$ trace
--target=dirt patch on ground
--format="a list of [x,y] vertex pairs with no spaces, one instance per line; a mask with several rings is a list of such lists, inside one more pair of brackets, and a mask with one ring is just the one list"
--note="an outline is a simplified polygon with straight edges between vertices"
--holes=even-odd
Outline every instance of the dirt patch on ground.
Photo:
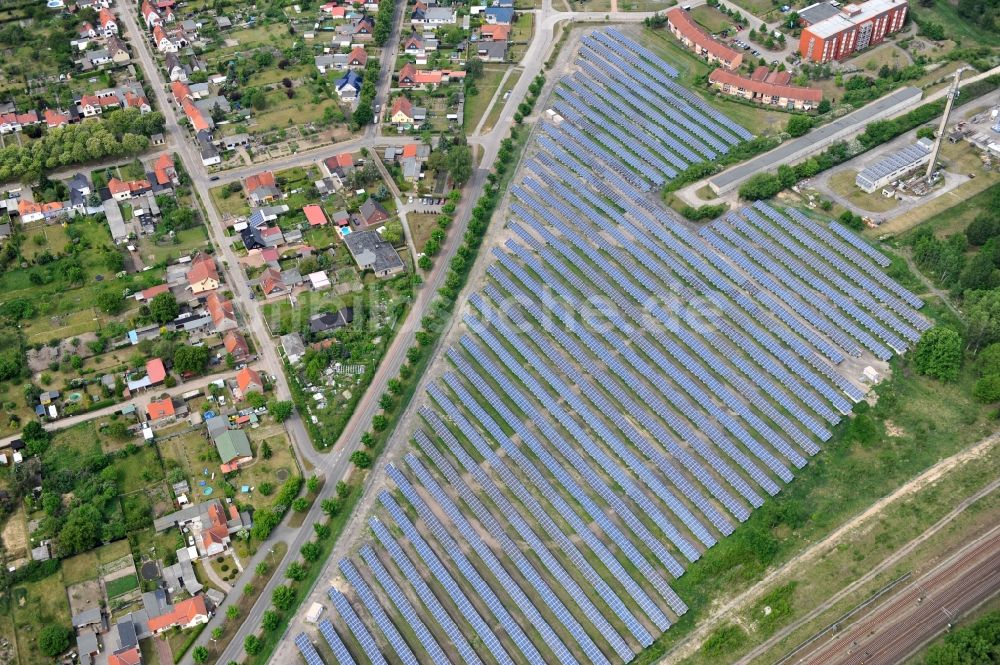
[[892,437],[900,437],[905,435],[905,431],[900,427],[889,420],[886,420],[884,424],[887,436]]
[[[83,333],[73,338],[61,340],[57,347],[45,346],[37,350],[32,349],[27,352],[28,363],[32,372],[37,373],[47,370],[52,362],[59,362],[72,355],[77,355],[84,359],[95,355],[86,344],[97,339],[97,335],[93,333]],[[72,343],[73,339],[79,340],[77,346]]]
[[28,556],[28,535],[24,517],[23,508],[11,515],[4,525],[3,530],[0,534],[4,548],[10,558],[17,559]]
[[70,608],[70,612],[74,615],[96,607],[100,607],[103,597],[99,581],[96,579],[72,585],[66,590]]

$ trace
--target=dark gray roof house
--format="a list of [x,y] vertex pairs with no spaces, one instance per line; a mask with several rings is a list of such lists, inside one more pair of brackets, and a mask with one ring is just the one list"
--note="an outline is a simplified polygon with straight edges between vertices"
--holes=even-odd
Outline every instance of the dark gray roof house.
[[360,270],[371,270],[379,277],[385,277],[397,274],[404,270],[404,264],[396,251],[391,244],[383,240],[380,234],[373,230],[369,230],[351,233],[344,237],[344,241]]

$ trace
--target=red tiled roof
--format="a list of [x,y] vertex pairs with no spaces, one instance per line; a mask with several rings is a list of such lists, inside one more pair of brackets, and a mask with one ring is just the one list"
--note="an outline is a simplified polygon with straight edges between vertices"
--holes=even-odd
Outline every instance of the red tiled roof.
[[203,253],[200,253],[192,260],[191,267],[187,272],[186,277],[189,283],[196,283],[208,279],[218,280],[218,274],[216,265],[213,258]]
[[18,207],[19,213],[22,217],[27,214],[52,212],[63,208],[63,204],[60,202],[42,203],[41,204],[24,200],[24,199],[19,201]]
[[154,165],[154,171],[158,184],[165,185],[171,182],[171,177],[169,173],[169,170],[175,167],[172,157],[169,153],[162,153]]
[[137,647],[132,647],[132,648],[117,654],[109,654],[108,659],[108,665],[141,665],[142,662],[140,649]]
[[353,168],[354,162],[352,153],[348,152],[344,152],[336,155],[325,160],[326,166],[332,171],[339,168],[344,169]]
[[364,47],[356,46],[349,55],[348,60],[348,64],[362,66],[366,65],[368,56]]
[[249,387],[256,386],[262,388],[263,384],[260,374],[251,368],[245,367],[236,374],[236,380],[239,390],[243,393],[245,393]]
[[223,341],[225,350],[235,356],[241,356],[249,353],[249,347],[243,335],[235,330],[231,330],[226,335]]
[[480,29],[480,34],[482,38],[488,37],[493,41],[508,41],[511,28],[511,26],[506,24],[485,24]]
[[106,8],[102,8],[99,13],[99,20],[102,26],[106,28],[110,24],[116,24],[115,18],[111,11]]
[[171,84],[171,90],[176,103],[181,104],[184,99],[191,97],[191,92],[188,85],[180,81],[173,81]]
[[171,416],[175,414],[175,410],[172,399],[168,397],[162,400],[151,402],[148,408],[148,415],[151,420],[157,420],[166,417]]
[[141,293],[143,299],[148,301],[160,294],[171,291],[169,285],[165,284],[161,284],[143,290]]
[[206,306],[212,318],[214,324],[218,326],[225,322],[227,319],[235,321],[235,313],[232,301],[220,296],[214,291],[206,297]]
[[280,272],[273,268],[268,268],[262,275],[260,279],[260,285],[265,295],[268,295],[277,289],[284,286],[281,279]]
[[157,358],[149,360],[146,364],[146,371],[151,383],[155,385],[165,380],[166,376],[166,370],[161,359]]
[[153,40],[158,49],[162,41],[167,40],[166,33],[160,25],[156,25],[153,30]]
[[112,195],[126,192],[133,193],[139,191],[151,189],[151,183],[146,179],[141,180],[123,181],[113,177],[108,183],[108,188]]
[[402,157],[416,157],[417,153],[417,149],[418,145],[415,143],[410,143],[403,146]]
[[718,67],[710,75],[709,80],[712,84],[717,82],[726,85],[735,86],[760,95],[783,97],[790,99],[819,103],[822,99],[822,89],[789,85],[782,85],[740,76]]
[[390,117],[399,112],[403,113],[408,117],[412,118],[413,114],[413,107],[411,102],[405,97],[401,96],[396,98],[390,111]]
[[185,98],[182,103],[183,110],[191,122],[193,128],[196,133],[201,131],[210,129],[208,122],[204,117],[201,111],[189,98]]
[[687,39],[704,49],[713,56],[729,62],[742,61],[742,53],[728,47],[716,40],[694,21],[688,12],[676,7],[667,12],[668,21]]
[[412,80],[416,76],[417,72],[415,65],[413,63],[407,62],[400,70],[398,77],[401,86],[405,80],[409,79]]
[[249,176],[245,179],[244,184],[247,193],[250,194],[258,188],[264,186],[277,186],[273,172],[269,171],[265,171],[260,173]]
[[311,226],[321,226],[327,224],[328,220],[323,210],[319,205],[312,204],[304,207],[303,212]]
[[50,109],[45,109],[44,116],[45,121],[48,127],[52,128],[61,126],[70,123],[70,114]]
[[203,596],[199,595],[182,601],[174,605],[171,612],[149,620],[148,625],[149,631],[156,632],[177,625],[183,626],[188,624],[199,615],[207,616],[208,612]]

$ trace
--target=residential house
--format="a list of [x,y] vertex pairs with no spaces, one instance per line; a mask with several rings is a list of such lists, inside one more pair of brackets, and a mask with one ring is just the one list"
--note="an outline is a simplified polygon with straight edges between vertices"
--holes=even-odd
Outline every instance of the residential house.
[[134,295],[135,299],[141,302],[148,302],[157,296],[161,294],[170,292],[170,286],[167,284],[160,284],[140,291]]
[[[325,74],[329,71],[343,68],[337,66],[338,57],[344,54],[321,54],[314,56],[314,63],[320,74]],[[346,65],[346,58],[342,58],[343,61]]]
[[110,55],[112,62],[118,65],[127,64],[130,60],[130,55],[124,41],[118,36],[112,35],[107,40],[105,47]]
[[352,153],[348,152],[343,152],[324,160],[324,165],[328,173],[335,175],[342,181],[346,179],[349,174],[354,170],[354,161]]
[[179,185],[179,179],[174,162],[170,153],[163,153],[158,158],[154,164],[153,172],[157,184],[162,186]]
[[308,222],[311,227],[323,226],[329,223],[325,213],[321,207],[315,204],[311,204],[303,207],[303,212]]
[[206,130],[202,130],[197,132],[196,136],[202,160],[204,166],[211,166],[221,163],[221,156],[217,148],[213,143],[211,134]]
[[183,630],[208,622],[210,617],[203,595],[198,595],[182,601],[174,605],[172,611],[157,617],[149,619],[148,628],[154,634],[158,634],[176,626]]
[[288,288],[282,279],[280,271],[272,267],[264,271],[261,276],[259,282],[261,289],[266,297],[271,298],[283,295],[288,292]]
[[802,86],[790,85],[791,72],[770,71],[765,65],[755,69],[751,77],[745,77],[718,67],[709,75],[709,82],[725,94],[738,97],[767,105],[771,105],[790,110],[810,110],[817,107],[822,98],[822,89]]
[[282,350],[290,364],[296,364],[303,357],[305,350],[305,346],[300,334],[296,332],[280,336],[280,342]]
[[71,207],[78,213],[83,214],[88,213],[89,206],[88,199],[91,194],[91,183],[85,174],[77,172],[68,182],[67,187],[69,191]]
[[667,25],[673,35],[683,44],[698,55],[704,57],[711,63],[717,63],[728,70],[737,70],[743,62],[743,53],[729,47],[715,39],[693,20],[689,12],[676,7],[667,12]]
[[238,324],[236,316],[233,302],[219,295],[216,291],[212,291],[206,298],[206,308],[211,316],[214,327],[217,332],[224,332],[237,328]]
[[[231,534],[250,526],[249,516],[240,513],[235,505],[230,505],[227,510],[218,499],[204,503],[194,504],[175,512],[165,515],[154,520],[154,528],[158,533],[174,527],[188,532],[193,537],[198,556],[206,557],[216,556],[229,548]],[[186,550],[178,550],[178,561],[191,560]]]
[[484,62],[505,62],[507,59],[508,43],[504,41],[481,41],[476,44],[477,57]]
[[179,416],[184,416],[187,412],[187,407],[185,404],[176,402],[169,396],[161,400],[150,402],[147,408],[147,416],[150,421],[164,421],[171,420]]
[[164,20],[148,0],[143,0],[141,7],[141,13],[145,22],[147,29],[151,29],[157,26],[161,26]]
[[99,68],[111,62],[111,57],[109,52],[103,48],[87,51],[84,55],[81,61],[81,66],[86,70]]
[[235,471],[242,465],[253,461],[250,443],[246,433],[241,430],[227,430],[213,438],[216,449],[222,462],[221,469],[222,473],[229,473]]
[[249,367],[244,367],[235,376],[236,387],[234,393],[239,400],[243,399],[251,392],[255,391],[262,394],[264,391],[264,386],[263,381],[259,373],[255,370]]
[[245,360],[250,354],[249,346],[243,334],[235,330],[230,330],[225,336],[223,340],[223,345],[227,353],[232,355],[238,361]]
[[309,322],[310,332],[314,334],[319,334],[342,328],[349,325],[353,322],[354,313],[352,307],[345,307],[335,312],[326,312],[311,316]]
[[359,208],[358,217],[359,226],[373,226],[388,220],[389,214],[381,204],[369,196]]
[[484,18],[487,24],[494,24],[509,25],[513,22],[514,14],[513,8],[505,7],[488,7],[484,13]]
[[152,186],[150,182],[144,179],[140,180],[123,181],[113,176],[108,183],[108,189],[114,199],[120,202],[129,200],[152,190]]
[[159,52],[164,53],[177,53],[179,49],[179,44],[169,37],[161,25],[156,25],[153,29],[152,37],[153,43]]
[[77,32],[79,39],[86,43],[86,39],[93,39],[97,37],[98,32],[90,22],[84,22],[79,27]]
[[24,113],[11,112],[0,114],[0,134],[6,134],[16,132],[20,132],[24,126],[39,124],[40,120],[36,111],[32,110]]
[[426,109],[414,106],[406,97],[400,96],[395,99],[389,113],[390,122],[395,125],[402,126],[415,125],[423,122],[426,118]]
[[98,17],[100,30],[103,36],[107,37],[119,34],[119,29],[114,14],[107,8],[102,8],[99,12]]
[[18,204],[18,212],[22,223],[29,223],[37,221],[53,219],[66,214],[66,210],[62,202],[37,203],[21,199]]
[[192,260],[189,268],[186,273],[186,278],[188,283],[188,287],[194,294],[198,294],[217,289],[220,284],[219,276],[215,262],[213,258],[203,253],[199,252]]
[[363,68],[366,66],[368,58],[368,54],[363,46],[355,46],[347,57],[347,61],[346,66],[352,68]]
[[165,68],[168,74],[169,80],[173,82],[179,81],[186,82],[188,78],[187,72],[181,63],[177,53],[167,53],[165,56]]
[[510,39],[511,26],[508,24],[484,24],[479,31],[479,39],[483,41],[506,42]]
[[281,197],[281,191],[277,188],[274,174],[270,171],[265,171],[260,173],[249,176],[244,181],[244,188],[247,197],[252,205],[259,206],[275,201]]
[[338,96],[342,102],[353,102],[357,97],[360,91],[362,84],[362,77],[355,71],[352,70],[345,73],[341,78],[336,81],[335,85]]
[[410,55],[424,54],[424,40],[419,34],[414,31],[408,36],[403,45],[403,53]]
[[352,36],[355,41],[362,42],[370,40],[374,32],[374,17],[366,15],[358,19],[356,23],[353,25]]
[[45,109],[43,115],[46,126],[50,129],[65,126],[71,122],[71,115],[68,113],[51,109]]
[[435,26],[455,24],[457,19],[457,13],[454,7],[446,6],[430,6],[425,9],[415,8],[411,16],[411,24],[418,25],[428,25]]
[[379,277],[388,277],[404,271],[404,264],[396,251],[391,244],[385,241],[377,231],[370,230],[356,232],[346,235],[343,239],[357,265],[360,270],[371,270]]

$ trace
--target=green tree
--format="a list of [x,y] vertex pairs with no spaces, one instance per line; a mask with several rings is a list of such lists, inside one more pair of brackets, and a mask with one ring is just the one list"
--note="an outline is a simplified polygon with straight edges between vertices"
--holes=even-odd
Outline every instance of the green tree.
[[268,567],[267,563],[262,561],[262,562],[258,563],[255,569],[255,574],[258,576],[264,576],[268,571]]
[[958,332],[952,329],[938,326],[927,331],[915,347],[913,361],[915,369],[922,374],[945,381],[955,381],[958,377],[962,356],[962,340]]
[[320,485],[320,481],[317,476],[313,475],[307,480],[306,485],[308,492],[314,494],[319,491]]
[[54,658],[66,652],[70,647],[72,632],[68,627],[55,623],[47,623],[39,635],[38,642],[39,649],[43,655]]
[[318,560],[321,555],[321,549],[318,543],[311,541],[309,541],[302,546],[300,552],[304,560],[308,562],[314,562]]
[[240,612],[239,608],[235,605],[231,605],[227,607],[226,614],[227,619],[231,620],[235,620],[240,616]]
[[294,606],[296,598],[296,593],[291,587],[284,585],[280,585],[273,590],[272,597],[272,601],[276,608],[281,611],[288,611]]
[[181,374],[199,374],[203,372],[207,365],[210,357],[210,352],[207,346],[180,346],[174,351],[173,362],[175,370]]
[[1000,342],[1000,290],[979,290],[965,293],[966,323],[966,333],[969,344],[975,350],[981,346],[995,342]]
[[309,502],[305,497],[300,497],[292,500],[291,508],[296,512],[305,512],[309,507]]
[[977,369],[980,376],[1000,375],[1000,343],[993,343],[983,348],[978,355],[976,362]]
[[786,131],[793,137],[799,137],[805,135],[813,127],[813,120],[809,116],[801,114],[794,114],[789,117],[787,124]]
[[973,395],[976,400],[983,403],[992,403],[1000,401],[1000,374],[992,374],[979,378],[976,382],[973,388]]
[[179,313],[179,306],[173,294],[168,291],[157,295],[150,301],[149,306],[150,313],[155,321],[161,324],[165,324],[175,319]]
[[372,458],[365,452],[357,449],[350,457],[350,461],[357,467],[361,469],[367,469],[371,467],[372,463]]
[[757,173],[744,182],[739,189],[739,194],[740,198],[751,201],[766,199],[772,198],[782,190],[782,186],[778,176],[771,173]]
[[272,399],[267,403],[268,411],[275,420],[280,423],[285,421],[291,416],[293,408],[293,403],[290,401],[281,401]]
[[83,504],[74,508],[69,514],[59,533],[59,541],[60,547],[64,554],[71,555],[89,550],[100,544],[102,531],[105,521],[100,511],[93,504]]
[[292,561],[287,567],[285,573],[286,577],[294,581],[300,581],[304,579],[306,575],[306,572],[302,565],[296,561]]
[[201,664],[207,662],[209,656],[209,652],[207,648],[202,645],[198,645],[192,652],[192,658],[195,663]]
[[109,314],[116,314],[121,311],[124,305],[124,296],[119,292],[110,288],[101,291],[97,296],[95,301],[98,308],[102,311]]
[[246,636],[244,643],[244,650],[249,655],[256,655],[261,652],[263,645],[259,638],[255,635],[251,634]]
[[224,631],[221,626],[215,626],[211,632],[211,636],[214,641],[217,641],[223,637]]
[[276,611],[272,609],[267,609],[262,616],[262,627],[267,631],[273,631],[280,625],[280,614]]
[[266,399],[263,395],[256,391],[250,391],[246,396],[246,400],[252,408],[256,409],[265,406],[266,402]]

